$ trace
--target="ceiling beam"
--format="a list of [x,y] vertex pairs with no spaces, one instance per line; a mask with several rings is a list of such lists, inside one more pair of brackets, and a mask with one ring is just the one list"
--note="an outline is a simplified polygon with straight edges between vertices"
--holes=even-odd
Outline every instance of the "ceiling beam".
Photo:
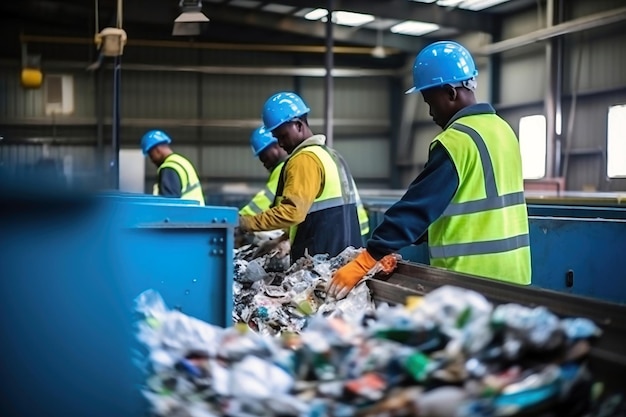
[[[325,39],[325,23],[316,21],[309,21],[304,19],[273,13],[258,11],[249,11],[239,10],[232,7],[218,7],[205,5],[203,9],[207,15],[212,20],[239,24],[306,36],[321,39]],[[334,41],[374,47],[377,43],[377,34],[375,30],[336,26],[333,31]],[[382,38],[382,46],[414,54],[423,48],[427,43],[421,38],[386,33]]]
[[[239,25],[232,30],[239,40],[248,36],[250,41],[259,39],[253,29],[264,30],[268,33],[287,33],[311,39],[325,39],[324,23],[286,15],[258,10],[249,10],[223,4],[216,4],[204,2],[203,12],[216,24]],[[17,2],[2,2],[0,9],[27,18],[49,19],[58,23],[71,21],[79,22],[87,27],[93,25],[93,6],[86,4],[51,2],[36,0],[25,0],[18,6]],[[132,37],[133,24],[138,25],[144,24],[170,28],[179,12],[176,2],[168,2],[148,0],[134,0],[124,5],[124,27]],[[337,26],[334,31],[334,42],[375,47],[377,43],[377,30]],[[382,40],[383,46],[415,55],[427,43],[423,38],[385,33]],[[101,5],[101,14],[114,12]],[[289,43],[289,37],[283,37],[280,42]],[[245,26],[250,27],[250,33],[246,32]],[[220,33],[226,32],[222,27]]]
[[[493,15],[485,11],[477,12],[459,9],[453,9],[439,6],[434,3],[430,4],[405,0],[336,0],[336,10],[352,11],[369,14],[383,18],[403,20],[413,20],[438,24],[440,27],[453,28],[466,32],[473,31],[485,32],[490,34],[494,31]],[[279,3],[304,8],[319,8],[321,3],[319,0],[281,0]]]
[[[285,32],[320,39],[325,39],[325,27],[323,22],[309,21],[301,18],[258,10],[250,10],[222,4],[216,5],[212,3],[204,2],[203,11],[212,21],[260,28],[277,32]],[[147,23],[170,24],[178,13],[174,3],[166,4],[149,0],[134,0],[125,6],[125,12],[129,20]],[[375,30],[344,27],[337,26],[334,31],[334,41],[375,47],[377,40],[377,34]],[[416,53],[427,44],[422,39],[409,36],[397,35],[388,33],[383,36],[383,46],[405,52]],[[288,39],[284,39],[287,44]]]

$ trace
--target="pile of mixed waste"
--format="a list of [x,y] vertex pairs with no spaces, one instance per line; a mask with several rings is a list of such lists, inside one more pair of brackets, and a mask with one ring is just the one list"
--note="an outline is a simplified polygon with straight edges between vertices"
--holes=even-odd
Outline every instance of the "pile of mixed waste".
[[[335,271],[356,257],[361,249],[349,247],[333,259],[326,255],[306,256],[296,261],[292,266],[289,262],[289,240],[284,240],[267,252],[262,251],[265,244],[276,236],[259,234],[260,238],[251,243],[235,250],[233,296],[234,300],[233,323],[245,323],[258,333],[275,335],[284,332],[299,332],[306,326],[308,317],[318,312],[329,317],[342,312],[358,321],[361,317],[375,308],[368,287],[360,284],[343,299],[338,301],[326,297],[326,286]],[[379,271],[378,264],[365,278]]]
[[168,309],[158,293],[149,290],[136,299],[136,309],[144,319],[139,322],[139,340],[149,349],[147,385],[144,392],[157,415],[189,417],[234,416],[296,416],[300,417],[351,416],[489,417],[514,415],[581,416],[588,408],[592,381],[586,362],[592,341],[602,333],[592,321],[581,318],[559,318],[544,307],[531,308],[515,304],[492,305],[480,293],[445,285],[404,306],[382,305],[354,321],[353,310],[340,311],[329,317],[318,311],[299,334],[287,332],[273,336],[258,333],[241,323],[226,329],[211,325],[177,311]]

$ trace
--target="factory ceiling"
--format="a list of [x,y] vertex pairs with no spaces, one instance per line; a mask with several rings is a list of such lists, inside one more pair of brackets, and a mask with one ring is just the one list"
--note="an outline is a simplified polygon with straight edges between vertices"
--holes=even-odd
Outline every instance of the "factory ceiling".
[[[400,51],[413,53],[432,40],[476,32],[491,34],[497,33],[503,15],[536,6],[535,0],[337,0],[334,3],[334,40],[336,45],[382,46]],[[210,20],[206,31],[195,38],[200,41],[215,42],[289,44],[321,44],[325,36],[325,23],[328,13],[323,7],[327,2],[316,0],[202,0],[202,11]],[[11,28],[22,33],[45,35],[94,35],[97,4],[99,28],[116,24],[118,0],[21,0],[0,2],[0,12],[5,32]],[[178,0],[133,0],[123,2],[123,25],[130,38],[172,39],[172,22],[181,12]]]

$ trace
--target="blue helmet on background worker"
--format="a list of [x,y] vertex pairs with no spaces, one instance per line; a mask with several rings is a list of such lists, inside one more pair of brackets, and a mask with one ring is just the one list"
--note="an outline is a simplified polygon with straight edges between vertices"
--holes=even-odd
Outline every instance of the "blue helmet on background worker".
[[405,93],[407,94],[425,90],[431,88],[451,84],[456,87],[469,80],[474,80],[478,73],[473,58],[467,49],[458,43],[451,41],[438,41],[427,46],[419,52],[414,62],[413,71],[414,86]]
[[166,144],[170,144],[172,141],[170,137],[164,132],[160,130],[151,130],[144,134],[141,140],[141,147],[144,155],[148,155],[151,149],[159,145]]
[[258,156],[262,152],[270,146],[278,143],[277,139],[272,135],[270,131],[266,130],[264,126],[262,126],[254,130],[250,138],[250,142],[254,156]]
[[283,124],[288,122],[298,117],[308,114],[311,110],[306,104],[301,97],[294,93],[290,92],[280,92],[270,97],[264,104],[262,118],[267,131],[271,132]]

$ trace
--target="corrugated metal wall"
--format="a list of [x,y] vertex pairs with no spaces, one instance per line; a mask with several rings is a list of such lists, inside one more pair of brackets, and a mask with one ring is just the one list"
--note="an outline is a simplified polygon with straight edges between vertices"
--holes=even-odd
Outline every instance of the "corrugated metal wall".
[[[251,155],[247,144],[249,133],[260,120],[261,105],[269,95],[280,90],[297,90],[310,105],[313,131],[323,132],[323,79],[314,77],[203,74],[191,72],[136,71],[124,70],[122,78],[122,147],[136,147],[140,137],[148,128],[161,127],[174,137],[176,149],[190,158],[197,166],[207,187],[226,182],[262,183],[267,173]],[[625,190],[626,180],[605,178],[607,112],[609,105],[626,103],[626,35],[614,26],[568,35],[564,39],[563,144],[571,151],[567,181],[568,189]],[[94,57],[89,47],[48,45],[44,63],[82,59],[82,67],[59,67],[48,72],[73,75],[75,88],[75,112],[70,116],[53,118],[44,116],[44,90],[23,90],[19,85],[18,62],[0,67],[0,121],[5,136],[32,140],[28,145],[0,145],[0,159],[17,158],[29,162],[45,154],[71,155],[82,172],[101,172],[107,165],[106,153],[111,134],[110,124],[104,126],[104,146],[101,153],[96,152],[97,78],[83,69]],[[388,77],[335,78],[335,146],[345,155],[360,185],[387,188],[391,172],[391,94]],[[545,47],[542,42],[502,53],[501,58],[498,111],[517,132],[520,117],[544,113],[544,100],[547,88]],[[297,58],[291,55],[256,52],[198,50],[174,48],[128,48],[123,63],[146,63],[158,65],[216,65],[253,67],[313,65],[322,61],[319,56]],[[431,122],[427,107],[420,98],[416,111],[411,159],[419,169],[427,159],[428,145],[440,129]],[[505,39],[525,34],[545,26],[545,5],[505,19],[502,34]],[[567,0],[566,20],[622,6],[621,0]],[[481,101],[489,101],[492,71],[487,58],[478,58],[479,72],[477,98]],[[112,75],[107,69],[102,86],[105,119],[111,116]],[[472,49],[491,42],[485,35],[470,35],[458,39]],[[155,168],[148,165],[146,190],[155,178]],[[40,143],[45,141],[64,144],[44,149]],[[570,107],[572,93],[578,98],[573,114]],[[574,121],[571,136],[566,129],[572,116]]]
[[[312,110],[310,115],[314,132],[323,133],[324,82],[322,78],[256,75],[221,75],[182,71],[153,71],[123,70],[121,86],[121,148],[137,147],[142,133],[151,128],[162,128],[173,137],[175,150],[187,156],[196,166],[206,187],[235,182],[247,182],[258,186],[266,180],[267,172],[251,153],[248,142],[252,129],[261,123],[262,105],[271,94],[280,91],[299,91]],[[108,163],[108,156],[102,156],[110,144],[111,127],[108,121],[104,128],[104,150],[99,155],[96,151],[97,81],[94,73],[62,66],[69,59],[58,46],[47,51],[46,63],[53,63],[45,72],[73,75],[75,91],[75,111],[72,115],[51,117],[44,114],[44,89],[24,90],[19,83],[18,62],[3,63],[0,70],[0,111],[0,126],[4,125],[3,134],[11,142],[28,139],[28,145],[0,145],[0,159],[32,163],[43,155],[41,142],[50,143],[50,157],[69,155],[82,162],[74,167],[98,176]],[[388,187],[390,171],[389,143],[390,137],[388,77],[334,78],[335,145],[348,161],[359,185],[365,186]],[[158,65],[219,65],[255,67],[291,65],[294,57],[284,54],[183,50],[172,48],[129,49],[124,56],[124,62]],[[112,112],[112,71],[106,70],[103,77],[102,98],[105,119],[110,120]],[[156,169],[148,162],[146,168],[146,190],[150,190],[156,176]],[[59,61],[53,62],[56,49]]]
[[[563,151],[567,150],[569,140],[570,157],[566,181],[568,190],[592,190],[609,191],[626,190],[626,179],[606,179],[606,138],[608,109],[610,105],[626,103],[626,73],[623,69],[626,65],[626,36],[617,25],[606,27],[565,36],[564,46],[563,125]],[[499,105],[499,112],[517,132],[520,117],[533,114],[544,114],[544,102],[546,87],[546,55],[544,44],[539,43],[514,50],[502,54],[501,85],[501,101]],[[503,38],[509,38],[531,32],[545,25],[545,9],[535,9],[506,19],[503,28]],[[583,0],[567,1],[565,19],[572,19],[623,6],[623,1],[617,0],[587,1]],[[571,97],[573,93],[577,94],[577,105],[573,112],[574,118],[573,129],[569,138],[567,129],[571,111]]]

